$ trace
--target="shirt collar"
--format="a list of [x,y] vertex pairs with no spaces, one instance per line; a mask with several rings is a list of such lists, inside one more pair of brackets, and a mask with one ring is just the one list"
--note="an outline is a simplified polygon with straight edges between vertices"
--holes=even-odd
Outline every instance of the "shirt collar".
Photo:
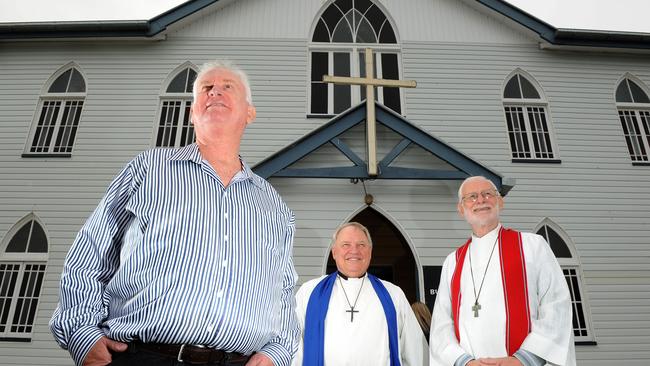
[[250,179],[258,188],[263,189],[264,189],[264,182],[262,178],[255,174],[247,163],[240,158],[240,160],[242,164],[242,170],[241,172],[245,180],[246,179]]
[[[203,163],[203,158],[196,143],[194,143],[178,149],[167,159],[170,161],[190,161],[199,165]],[[264,189],[264,184],[262,178],[256,175],[245,161],[244,162],[240,155],[240,159],[242,166],[242,170],[240,171],[242,176],[241,180],[251,180],[259,189]]]
[[495,240],[502,226],[500,222],[498,224],[495,229],[494,229],[483,236],[479,238],[472,233],[472,241],[480,241],[485,240],[490,241]]
[[189,161],[193,162],[197,164],[201,164],[202,160],[203,160],[201,155],[197,144],[194,143],[178,149],[167,159],[170,161]]
[[[336,272],[338,272],[338,276],[344,280],[348,281],[347,280],[351,277],[349,277],[346,275],[339,271]],[[361,279],[367,276],[367,272],[366,272],[361,276],[357,278],[360,279]],[[355,278],[357,277],[352,277]]]

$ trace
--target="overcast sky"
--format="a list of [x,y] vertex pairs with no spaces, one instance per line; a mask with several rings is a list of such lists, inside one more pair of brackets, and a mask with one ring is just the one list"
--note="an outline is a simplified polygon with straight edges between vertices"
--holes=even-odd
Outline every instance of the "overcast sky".
[[[507,0],[512,4],[557,28],[569,28],[599,30],[607,30],[650,33],[650,0]],[[96,20],[125,20],[148,19],[184,2],[183,0],[23,0],[0,0],[0,22],[57,21]],[[400,0],[407,4],[409,0]]]
[[650,23],[647,19],[650,15],[650,0],[506,0],[510,3],[557,28],[571,28],[595,30],[606,30],[650,33]]

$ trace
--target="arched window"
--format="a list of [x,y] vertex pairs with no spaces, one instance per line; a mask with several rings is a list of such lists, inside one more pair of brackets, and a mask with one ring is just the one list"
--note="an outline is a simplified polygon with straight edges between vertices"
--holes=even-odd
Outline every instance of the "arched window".
[[572,249],[573,246],[565,232],[560,229],[557,225],[547,218],[542,221],[535,232],[544,237],[549,244],[559,263],[563,271],[571,295],[573,312],[573,326],[575,341],[590,343],[594,341],[593,333],[587,300],[584,296],[582,274],[580,263],[576,255]]
[[630,77],[625,77],[618,85],[616,92],[616,102],[619,116],[625,137],[629,153],[633,162],[641,163],[645,163],[649,162],[650,142],[650,99],[642,87],[640,82],[633,81]]
[[[337,0],[331,2],[320,15],[314,27],[310,49],[311,78],[309,93],[309,114],[314,115],[335,115],[365,100],[365,88],[347,85],[333,85],[322,81],[323,75],[365,77],[365,58],[364,49],[369,47],[374,50],[374,63],[375,77],[387,79],[400,79],[400,57],[396,34],[388,18],[375,2],[368,0]],[[376,100],[399,113],[403,112],[400,88],[379,87],[375,90]]]
[[29,137],[30,145],[26,148],[25,155],[70,156],[73,148],[86,94],[86,84],[84,78],[76,66],[66,66],[53,75],[40,97],[38,111]]
[[533,78],[518,70],[509,77],[503,91],[503,100],[509,140],[513,161],[536,161],[540,160],[558,162],[554,140],[547,110],[548,105],[540,88],[534,84]]
[[172,73],[160,97],[160,109],[157,132],[155,142],[155,147],[181,147],[193,143],[195,139],[194,130],[190,120],[190,110],[192,102],[192,87],[197,74],[194,66],[183,65],[177,71]]
[[17,223],[9,232],[5,241],[0,248],[0,310],[0,339],[6,340],[31,338],[45,272],[48,252],[48,244],[45,232],[34,215],[30,215]]

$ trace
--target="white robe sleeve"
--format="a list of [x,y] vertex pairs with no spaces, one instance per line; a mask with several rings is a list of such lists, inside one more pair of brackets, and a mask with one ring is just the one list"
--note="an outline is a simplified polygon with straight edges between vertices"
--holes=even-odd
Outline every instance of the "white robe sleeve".
[[391,295],[398,314],[398,327],[399,347],[401,359],[402,366],[428,366],[428,355],[426,339],[411,307],[403,292],[399,287],[395,286],[398,291],[391,291]]
[[564,275],[548,243],[539,235],[522,232],[525,252],[532,325],[531,333],[526,337],[520,348],[531,352],[550,363],[560,365],[575,365],[575,352],[573,339],[571,298]]
[[302,366],[303,361],[304,331],[306,310],[309,299],[313,290],[321,278],[307,282],[300,287],[295,296],[296,300],[296,312],[300,329],[298,349],[297,350],[292,361],[292,366]]
[[458,358],[466,353],[459,343],[455,335],[454,325],[452,312],[451,295],[450,285],[455,267],[455,251],[446,258],[443,266],[438,291],[433,309],[429,343],[430,343],[430,364],[433,366],[453,366],[455,362]]

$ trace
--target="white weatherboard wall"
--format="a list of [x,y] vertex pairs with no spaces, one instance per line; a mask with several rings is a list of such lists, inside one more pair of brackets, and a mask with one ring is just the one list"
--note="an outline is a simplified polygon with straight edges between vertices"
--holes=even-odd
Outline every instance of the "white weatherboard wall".
[[[650,86],[650,56],[642,54],[608,53],[542,50],[528,33],[459,0],[410,1],[407,7],[399,0],[381,2],[400,38],[403,77],[417,80],[418,88],[404,91],[408,120],[490,168],[518,182],[506,198],[503,224],[521,230],[533,230],[546,216],[561,227],[574,241],[584,275],[584,295],[588,297],[597,346],[577,346],[579,364],[609,365],[619,361],[632,365],[646,365],[650,357],[650,166],[632,166],[615,107],[614,92],[617,84],[627,72]],[[237,60],[250,74],[258,118],[245,135],[241,155],[253,165],[328,121],[306,117],[310,28],[324,1],[233,1],[222,9],[179,27],[162,41],[34,41],[0,42],[0,240],[23,217],[33,211],[45,226],[50,246],[47,272],[31,343],[0,342],[3,365],[71,365],[67,352],[58,349],[46,327],[57,300],[57,287],[64,256],[81,225],[100,199],[111,178],[138,152],[151,146],[156,127],[160,91],[171,70],[188,61],[198,65],[217,56]],[[374,206],[397,226],[410,244],[420,265],[438,265],[468,234],[467,227],[454,211],[457,182],[376,180],[365,184],[375,198]],[[363,208],[363,188],[344,180],[271,178],[272,182],[297,215],[295,261],[301,283],[322,274],[332,230]],[[72,158],[21,158],[43,86],[55,71],[73,60],[86,79],[87,94]],[[561,164],[511,163],[501,96],[506,77],[518,67],[536,79],[546,97]]]

